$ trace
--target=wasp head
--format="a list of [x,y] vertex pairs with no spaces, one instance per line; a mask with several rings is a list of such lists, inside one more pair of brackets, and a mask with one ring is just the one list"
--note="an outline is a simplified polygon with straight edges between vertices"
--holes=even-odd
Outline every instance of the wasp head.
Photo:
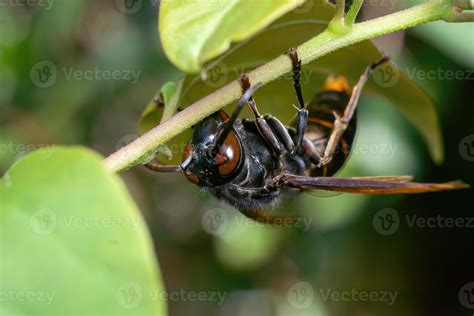
[[232,179],[240,168],[242,160],[242,147],[238,135],[232,127],[228,125],[229,117],[224,111],[219,111],[205,119],[193,127],[193,131],[192,136],[185,149],[183,155],[183,162],[181,166],[188,180],[200,186],[211,187],[222,185],[226,183]]

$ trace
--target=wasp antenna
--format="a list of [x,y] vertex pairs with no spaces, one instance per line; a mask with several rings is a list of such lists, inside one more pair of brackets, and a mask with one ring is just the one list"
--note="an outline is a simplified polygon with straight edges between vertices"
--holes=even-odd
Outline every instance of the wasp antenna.
[[388,54],[384,53],[382,53],[382,58],[379,60],[373,63],[370,67],[370,73],[374,71],[376,68],[385,63],[389,61],[390,61],[390,56]]
[[144,165],[147,169],[148,169],[155,172],[167,173],[180,172],[182,171],[180,166],[174,165],[164,165],[157,163],[151,162]]
[[244,106],[252,97],[256,90],[262,86],[262,83],[258,83],[251,86],[245,91],[243,95],[239,100],[236,108],[229,119],[226,122],[224,126],[218,134],[212,147],[212,154],[214,155],[218,153],[218,150],[225,140],[232,129],[234,123],[237,119]]

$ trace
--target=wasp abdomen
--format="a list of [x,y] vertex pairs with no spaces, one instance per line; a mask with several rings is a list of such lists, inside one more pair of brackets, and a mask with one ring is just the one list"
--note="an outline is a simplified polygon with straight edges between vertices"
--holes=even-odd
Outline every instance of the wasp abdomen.
[[[309,112],[308,125],[305,133],[305,137],[312,141],[318,155],[323,157],[326,146],[334,126],[335,117],[335,113],[342,116],[350,98],[351,90],[345,78],[341,76],[339,77],[329,77],[323,87],[323,91],[316,95],[314,99],[307,106]],[[334,154],[332,161],[328,164],[320,168],[312,166],[310,172],[310,176],[330,176],[334,174],[343,166],[349,155],[352,146],[356,131],[356,118],[354,117],[350,122]]]

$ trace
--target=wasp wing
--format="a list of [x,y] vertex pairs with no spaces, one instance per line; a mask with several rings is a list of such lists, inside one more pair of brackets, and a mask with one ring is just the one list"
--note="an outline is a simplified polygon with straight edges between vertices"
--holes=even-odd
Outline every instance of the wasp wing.
[[404,176],[377,176],[357,177],[352,177],[348,179],[357,180],[375,180],[387,182],[402,182],[400,183],[406,182],[410,182],[414,180],[413,176],[406,175]]
[[349,178],[325,177],[314,177],[300,176],[288,174],[283,174],[277,179],[277,183],[283,186],[308,190],[322,190],[363,194],[398,194],[431,192],[469,188],[469,186],[461,181],[457,181],[442,183],[419,183],[411,182],[412,177],[406,176],[361,177]]
[[[365,180],[370,179],[382,181],[395,182],[409,182],[415,179],[411,176],[373,176],[371,177],[351,177],[352,180],[358,180],[360,179]],[[305,190],[304,192],[314,197],[321,198],[328,198],[341,195],[342,194],[344,194],[344,192],[339,191],[330,191],[323,189],[312,189],[310,190]]]

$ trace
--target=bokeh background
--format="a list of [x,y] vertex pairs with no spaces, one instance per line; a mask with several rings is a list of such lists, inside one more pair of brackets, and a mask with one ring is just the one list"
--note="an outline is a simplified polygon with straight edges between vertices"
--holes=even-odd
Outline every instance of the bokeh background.
[[[168,302],[171,315],[473,315],[474,291],[470,298],[464,290],[474,288],[473,249],[474,231],[472,190],[423,195],[374,197],[348,195],[302,194],[283,203],[282,212],[295,213],[308,219],[308,226],[298,229],[260,227],[188,182],[182,175],[158,175],[141,168],[136,168],[121,175],[149,224],[167,292],[206,293],[201,300],[172,299]],[[18,159],[39,147],[56,144],[88,146],[106,156],[136,137],[140,116],[145,106],[164,82],[179,79],[182,75],[167,59],[161,48],[157,25],[157,4],[152,1],[88,0],[49,1],[43,0],[24,5],[23,1],[0,1],[0,170],[2,174]],[[426,90],[434,100],[440,117],[445,145],[445,162],[438,166],[433,163],[419,134],[401,114],[383,99],[364,95],[359,108],[359,133],[355,151],[342,174],[353,176],[397,174],[414,174],[419,180],[436,182],[458,179],[474,184],[474,109],[473,104],[474,74],[474,27],[470,24],[448,25],[439,22],[376,40],[377,45],[390,53],[401,69]],[[363,6],[363,18],[377,16],[411,4],[410,2],[388,2]],[[410,225],[413,218],[437,219],[433,227],[421,224]],[[56,76],[43,73],[42,81],[37,71],[52,63]],[[464,222],[456,227],[445,227],[447,218]],[[104,77],[104,70],[119,71],[117,78]],[[389,214],[394,220],[393,225],[381,226]],[[318,87],[304,86],[305,90],[317,91]],[[462,74],[457,77],[449,76],[450,72]],[[288,94],[293,92],[288,79]]]

